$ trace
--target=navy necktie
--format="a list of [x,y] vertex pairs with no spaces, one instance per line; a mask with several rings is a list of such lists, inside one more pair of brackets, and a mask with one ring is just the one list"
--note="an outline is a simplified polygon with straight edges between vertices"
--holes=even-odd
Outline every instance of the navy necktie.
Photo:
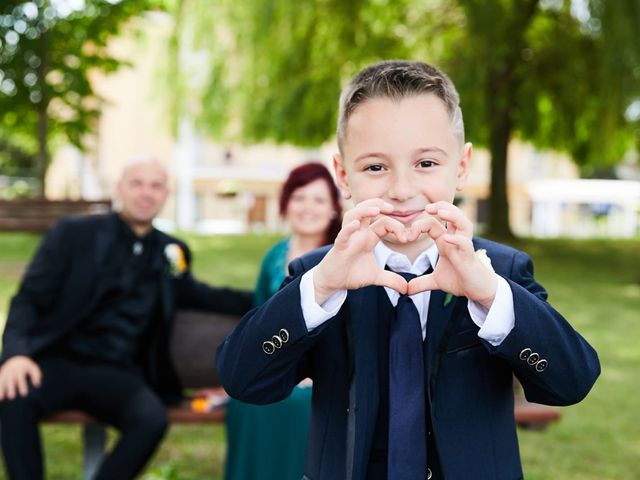
[[[422,331],[419,314],[409,295],[401,295],[396,308],[395,316],[390,327],[389,350],[389,420],[388,443],[388,480],[408,480],[425,478],[427,470],[427,441],[425,403],[425,382]],[[412,274],[399,273],[408,281],[416,276]]]

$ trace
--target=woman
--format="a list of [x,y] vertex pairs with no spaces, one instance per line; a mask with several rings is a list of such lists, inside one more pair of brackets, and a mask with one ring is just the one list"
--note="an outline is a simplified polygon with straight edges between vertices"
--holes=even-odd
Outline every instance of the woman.
[[[225,472],[225,480],[299,480],[303,475],[311,401],[311,382],[307,380],[295,388],[289,398],[274,404],[262,406],[250,405],[232,399],[227,410],[227,456]],[[278,290],[287,273],[287,265],[291,260],[325,244],[332,243],[340,229],[342,209],[340,203],[338,190],[329,171],[320,163],[310,162],[293,169],[284,184],[280,196],[280,214],[288,224],[291,232],[287,238],[274,245],[265,256],[262,263],[254,298],[256,306],[263,303]]]

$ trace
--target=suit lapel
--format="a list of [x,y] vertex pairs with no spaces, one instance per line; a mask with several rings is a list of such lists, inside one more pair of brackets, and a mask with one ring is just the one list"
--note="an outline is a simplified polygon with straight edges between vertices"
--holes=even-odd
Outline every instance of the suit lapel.
[[445,306],[446,293],[440,290],[435,290],[431,292],[429,304],[427,322],[427,332],[425,341],[426,353],[426,373],[427,379],[431,380],[432,375],[438,349],[450,322],[451,316],[459,299],[455,297]]

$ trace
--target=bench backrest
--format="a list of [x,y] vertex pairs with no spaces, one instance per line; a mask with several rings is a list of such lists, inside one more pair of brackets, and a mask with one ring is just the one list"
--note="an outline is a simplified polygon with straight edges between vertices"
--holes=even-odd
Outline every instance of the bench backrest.
[[219,386],[220,383],[215,366],[216,349],[240,320],[240,316],[234,315],[193,311],[178,311],[174,323],[170,348],[173,364],[184,388],[198,388]]
[[16,199],[14,200],[0,200],[0,231],[18,231],[45,232],[50,228],[62,217],[66,216],[108,213],[111,209],[111,200],[58,200],[36,199]]

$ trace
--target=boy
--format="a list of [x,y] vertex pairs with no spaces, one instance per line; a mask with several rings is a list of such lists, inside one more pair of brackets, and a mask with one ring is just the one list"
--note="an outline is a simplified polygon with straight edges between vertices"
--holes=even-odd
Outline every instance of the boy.
[[[419,62],[393,61],[373,65],[360,72],[342,92],[337,134],[340,153],[333,158],[338,185],[356,206],[346,214],[335,244],[291,262],[291,277],[268,303],[249,313],[218,351],[218,369],[229,394],[247,402],[266,403],[282,399],[306,375],[314,380],[312,415],[305,478],[312,479],[511,479],[522,478],[513,410],[512,374],[519,378],[529,401],[557,405],[575,404],[587,394],[601,371],[596,352],[546,301],[546,291],[534,280],[528,255],[502,245],[472,236],[472,223],[451,202],[465,184],[473,148],[464,141],[463,123],[456,90],[449,78],[433,67]],[[414,280],[400,273],[419,275]]]

